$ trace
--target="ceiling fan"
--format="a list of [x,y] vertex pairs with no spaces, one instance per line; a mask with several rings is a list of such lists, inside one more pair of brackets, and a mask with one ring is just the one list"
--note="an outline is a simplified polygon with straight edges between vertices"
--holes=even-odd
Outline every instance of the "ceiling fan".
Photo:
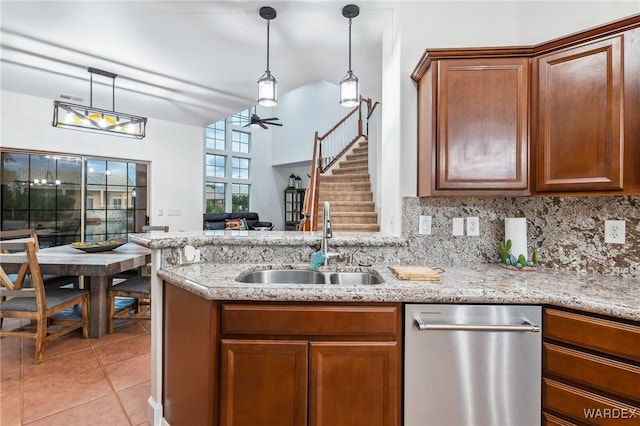
[[273,121],[278,120],[280,119],[278,117],[274,117],[266,118],[263,119],[258,116],[254,109],[254,113],[251,115],[249,124],[245,125],[244,127],[252,126],[257,124],[258,125],[264,129],[268,129],[267,125],[283,126],[283,124],[277,123]]

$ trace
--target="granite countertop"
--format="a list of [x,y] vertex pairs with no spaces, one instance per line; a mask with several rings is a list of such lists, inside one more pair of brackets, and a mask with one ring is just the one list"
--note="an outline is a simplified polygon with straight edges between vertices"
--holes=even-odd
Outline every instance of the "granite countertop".
[[[308,265],[272,264],[261,265],[237,263],[202,263],[182,266],[166,265],[157,273],[160,277],[207,299],[216,300],[363,302],[465,303],[520,304],[548,304],[633,320],[640,321],[640,279],[604,275],[541,269],[531,272],[507,270],[491,264],[458,265],[445,267],[440,281],[402,281],[397,279],[385,264],[372,266],[384,279],[385,283],[373,285],[289,284],[253,284],[237,282],[235,278],[243,272],[265,267],[273,269],[284,268],[308,269]],[[331,270],[350,269],[330,266]],[[358,266],[349,270],[358,270]]]
[[[205,245],[212,245],[221,244],[239,246],[300,246],[319,245],[322,239],[322,231],[241,231],[219,230],[200,231],[155,232],[140,234],[130,234],[129,240],[145,247],[156,249],[182,247],[187,244],[197,247]],[[406,239],[388,234],[382,233],[341,232],[335,234],[331,240],[332,247],[336,247],[353,245],[379,247],[397,247],[406,245]]]

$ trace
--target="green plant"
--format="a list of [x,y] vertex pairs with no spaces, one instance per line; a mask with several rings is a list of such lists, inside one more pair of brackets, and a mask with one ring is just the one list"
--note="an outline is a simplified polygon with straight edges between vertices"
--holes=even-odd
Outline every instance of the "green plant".
[[505,264],[507,264],[507,259],[509,259],[510,255],[510,251],[512,246],[512,242],[509,238],[504,244],[501,240],[498,244],[500,253],[501,262]]

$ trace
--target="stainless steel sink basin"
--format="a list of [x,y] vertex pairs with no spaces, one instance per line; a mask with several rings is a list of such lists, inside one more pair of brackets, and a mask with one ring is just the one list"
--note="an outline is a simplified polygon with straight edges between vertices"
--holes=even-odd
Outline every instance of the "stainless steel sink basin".
[[355,271],[341,272],[319,271],[288,269],[267,269],[246,272],[237,277],[236,281],[245,283],[268,284],[324,284],[347,285],[363,285],[379,284],[384,282],[381,276],[375,271]]
[[364,272],[329,272],[325,274],[329,280],[328,282],[331,284],[353,285],[366,284],[379,284],[385,282],[382,278],[378,273]]
[[326,279],[323,273],[317,271],[305,270],[257,270],[245,273],[236,278],[236,281],[248,283],[257,283],[268,284],[272,283],[295,284],[326,284]]

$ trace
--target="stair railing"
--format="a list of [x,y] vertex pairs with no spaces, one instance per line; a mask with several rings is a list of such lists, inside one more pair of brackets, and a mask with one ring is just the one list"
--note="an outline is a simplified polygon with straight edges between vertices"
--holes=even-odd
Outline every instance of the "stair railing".
[[[326,133],[320,136],[315,132],[309,187],[306,192],[303,208],[303,218],[300,224],[300,230],[308,231],[317,229],[317,220],[319,192],[319,177],[332,167],[358,140],[361,136],[365,136],[368,128],[368,119],[373,108],[371,99],[361,97],[359,105],[350,112]],[[367,107],[366,114],[367,126],[363,125],[363,107]]]

